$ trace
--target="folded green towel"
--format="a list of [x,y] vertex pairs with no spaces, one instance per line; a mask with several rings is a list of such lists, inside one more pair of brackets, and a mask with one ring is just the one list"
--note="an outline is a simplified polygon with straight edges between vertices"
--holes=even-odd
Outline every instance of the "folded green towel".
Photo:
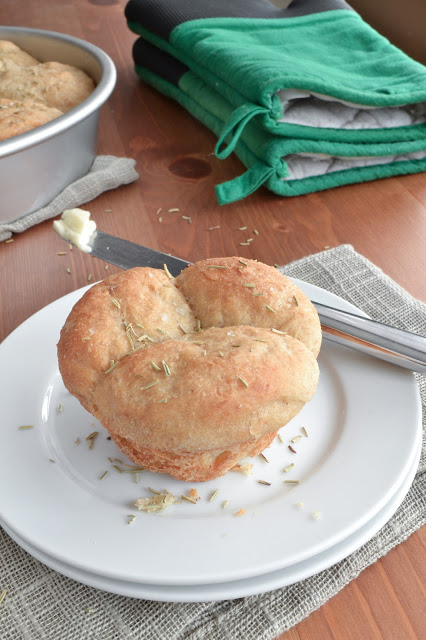
[[269,132],[286,137],[346,142],[393,142],[426,138],[426,68],[408,57],[369,26],[342,0],[294,0],[287,9],[280,9],[265,0],[129,0],[125,11],[129,26],[135,32],[186,65],[190,70],[231,104],[231,112],[218,136],[217,155],[224,158],[232,151],[241,132],[253,117]]
[[[426,139],[386,143],[360,144],[301,139],[288,139],[270,134],[253,122],[249,122],[242,132],[240,138],[235,147],[235,152],[248,169],[244,174],[215,188],[219,204],[226,204],[245,197],[263,184],[278,195],[293,196],[326,189],[342,185],[402,174],[426,171]],[[133,51],[137,72],[141,78],[164,94],[174,99],[218,136],[232,112],[232,105],[178,60],[139,37],[135,43]]]

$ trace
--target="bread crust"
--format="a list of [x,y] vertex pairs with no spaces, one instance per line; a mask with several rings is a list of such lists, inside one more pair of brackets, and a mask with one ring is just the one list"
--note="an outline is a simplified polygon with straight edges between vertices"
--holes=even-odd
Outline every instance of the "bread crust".
[[0,141],[26,132],[44,124],[63,115],[58,109],[49,107],[43,104],[30,100],[17,101],[4,98],[0,98]]
[[[222,475],[244,457],[258,454],[272,441],[278,430],[294,417],[314,395],[319,373],[316,358],[321,338],[320,324],[314,308],[301,290],[274,269],[253,261],[244,260],[245,266],[236,257],[204,261],[187,268],[174,281],[162,270],[139,268],[120,273],[91,288],[73,308],[62,330],[58,348],[59,367],[66,387],[103,425],[123,452],[143,467],[189,481],[203,481]],[[270,295],[260,304],[253,291]],[[264,310],[270,300],[273,311]]]
[[79,104],[94,91],[94,82],[85,72],[72,66],[56,62],[47,62],[31,66],[14,66],[5,70],[0,76],[0,96],[14,100],[30,99],[65,113]]

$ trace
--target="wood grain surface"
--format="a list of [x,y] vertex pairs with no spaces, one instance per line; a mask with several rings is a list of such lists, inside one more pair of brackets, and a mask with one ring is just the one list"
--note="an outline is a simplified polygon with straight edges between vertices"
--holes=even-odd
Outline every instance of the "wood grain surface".
[[[212,155],[215,140],[212,134],[176,104],[141,83],[133,71],[131,49],[135,36],[128,31],[124,17],[124,2],[120,0],[40,0],[30,3],[0,0],[0,24],[41,28],[70,34],[97,44],[111,56],[117,68],[118,79],[115,91],[101,111],[99,153],[136,158],[139,181],[102,195],[87,205],[101,230],[192,261],[211,256],[240,255],[272,264],[282,264],[329,247],[349,243],[415,296],[426,302],[426,174],[391,178],[287,199],[278,197],[263,189],[244,201],[223,207],[217,205],[213,185],[242,173],[243,167],[234,156],[222,162]],[[426,532],[423,528],[365,571],[334,598],[296,627],[280,636],[280,640],[408,640],[426,637],[425,598],[426,558]],[[0,243],[0,340],[4,338],[23,321],[50,302],[87,284],[89,273],[95,281],[119,270],[76,250],[59,257],[65,243],[52,231],[52,221],[47,221],[14,238],[14,243]],[[240,245],[249,237],[254,238],[249,247]],[[191,224],[181,216],[191,216]]]

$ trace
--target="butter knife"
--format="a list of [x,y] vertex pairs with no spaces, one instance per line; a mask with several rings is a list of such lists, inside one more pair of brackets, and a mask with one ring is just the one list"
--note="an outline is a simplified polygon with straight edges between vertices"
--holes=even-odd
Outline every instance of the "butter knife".
[[[426,374],[426,338],[367,318],[312,301],[318,313],[321,322],[323,337],[328,340],[362,352],[413,371]],[[155,268],[163,268],[164,263],[172,275],[176,276],[190,263],[175,257],[96,230],[89,240],[91,255],[126,270],[138,266],[149,266]]]

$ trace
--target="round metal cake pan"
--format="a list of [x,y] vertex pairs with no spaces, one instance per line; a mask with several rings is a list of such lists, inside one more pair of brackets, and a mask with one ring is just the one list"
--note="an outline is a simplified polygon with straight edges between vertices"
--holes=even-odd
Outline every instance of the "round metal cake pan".
[[100,107],[104,104],[112,92],[116,82],[116,68],[108,55],[96,46],[77,38],[55,32],[26,28],[0,26],[0,40],[9,40],[42,62],[53,61],[69,64],[81,69],[94,79],[96,87],[92,94],[77,106],[55,120],[27,132],[0,142],[0,223],[14,221],[45,206],[67,186],[87,173],[95,158]]

